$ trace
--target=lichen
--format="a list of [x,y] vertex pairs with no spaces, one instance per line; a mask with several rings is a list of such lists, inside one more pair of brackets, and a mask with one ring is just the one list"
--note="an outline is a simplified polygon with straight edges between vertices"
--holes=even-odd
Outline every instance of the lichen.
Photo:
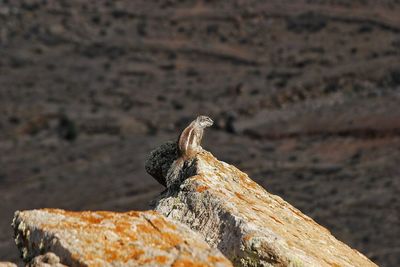
[[[154,211],[117,213],[100,211],[96,212],[74,212],[55,209],[45,209],[18,213],[14,223],[18,233],[17,244],[22,244],[20,248],[25,260],[29,260],[34,256],[49,251],[63,251],[64,255],[63,259],[69,262],[90,266],[103,266],[107,265],[116,266],[162,266],[170,264],[175,261],[176,266],[215,266],[208,264],[209,257],[220,262],[222,266],[231,267],[230,263],[217,249],[212,249],[197,235],[185,226],[177,224]],[[196,265],[184,265],[190,262]]]
[[[352,266],[352,261],[356,262],[356,266],[376,266],[365,257],[334,238],[327,230],[279,197],[269,193],[237,168],[226,163],[219,161],[210,153],[205,150],[196,155],[196,175],[189,177],[181,182],[180,187],[168,191],[158,202],[156,209],[166,215],[186,224],[203,235],[204,239],[212,246],[216,246],[230,259],[238,266],[290,266],[294,267],[313,266],[331,266],[336,264],[340,266]],[[174,205],[177,201],[180,205]]]

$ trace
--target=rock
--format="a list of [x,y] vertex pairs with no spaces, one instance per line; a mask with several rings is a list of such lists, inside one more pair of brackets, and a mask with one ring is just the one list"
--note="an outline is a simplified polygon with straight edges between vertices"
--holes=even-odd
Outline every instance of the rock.
[[[101,211],[95,212],[73,212],[56,209],[41,209],[43,210],[17,211],[13,221],[16,243],[23,257],[26,262],[37,256],[46,252],[54,252],[60,259],[56,259],[52,254],[47,254],[41,258],[35,258],[32,262],[62,263],[69,266],[188,266],[195,263],[204,266],[232,266],[230,262],[216,249],[211,248],[198,234],[192,231],[186,226],[179,223],[175,223],[154,211],[117,213]],[[35,266],[50,266],[48,265],[31,265]]]
[[166,182],[167,173],[169,169],[172,164],[178,157],[177,145],[176,142],[169,141],[157,148],[152,151],[146,161],[145,166],[146,171],[158,181],[162,186],[167,186],[167,180]]
[[[146,161],[145,166],[146,171],[156,179],[159,183],[168,188],[179,187],[180,183],[187,177],[191,176],[195,173],[196,169],[196,159],[184,161],[175,161],[178,157],[178,153],[177,146],[176,142],[170,141],[153,150],[150,154]],[[173,164],[180,166],[175,166],[176,173],[167,174]]]
[[28,267],[67,267],[67,266],[60,263],[60,259],[58,256],[51,252],[45,253],[47,254],[37,256],[34,258],[32,260],[27,266]]
[[17,267],[17,265],[13,263],[9,262],[0,262],[0,267]]
[[238,169],[226,163],[219,161],[209,152],[203,151],[196,156],[196,174],[190,177],[186,177],[176,190],[171,189],[167,190],[157,203],[156,210],[168,217],[184,223],[194,230],[200,233],[212,247],[216,247],[237,266],[377,266],[358,251],[352,249],[331,235],[329,231],[279,197],[269,193]]

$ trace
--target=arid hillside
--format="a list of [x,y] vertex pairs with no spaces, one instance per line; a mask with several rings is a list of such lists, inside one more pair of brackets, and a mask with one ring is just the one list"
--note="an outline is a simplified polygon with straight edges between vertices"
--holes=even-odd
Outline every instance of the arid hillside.
[[105,1],[0,0],[0,260],[16,260],[18,256],[12,237],[11,221],[15,210],[49,207],[77,210],[103,210],[122,211],[148,208],[148,202],[163,190],[145,171],[144,162],[150,151],[167,140],[175,139],[185,125],[199,114],[207,114],[216,120],[215,126],[207,131],[204,137],[204,146],[219,158],[243,170],[272,193],[277,194],[332,231],[336,237],[362,252],[380,266],[400,266],[400,64],[400,0],[342,0],[248,0],[217,1],[213,0]]

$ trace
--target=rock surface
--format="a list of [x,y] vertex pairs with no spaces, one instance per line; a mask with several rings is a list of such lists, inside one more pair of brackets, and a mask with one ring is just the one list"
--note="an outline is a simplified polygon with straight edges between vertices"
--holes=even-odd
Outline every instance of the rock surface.
[[167,186],[167,182],[166,179],[168,171],[172,163],[177,159],[178,155],[177,146],[176,142],[171,141],[161,145],[161,146],[151,152],[145,164],[145,168],[147,172],[151,175],[163,186]]
[[233,266],[217,249],[210,248],[202,238],[187,227],[179,223],[175,223],[154,211],[117,213],[100,211],[96,212],[72,212],[55,209],[37,210],[16,212],[13,223],[16,237],[16,242],[25,261],[29,261],[34,257],[48,251],[54,252],[60,259],[62,263],[71,266],[172,266],[176,267],[183,266]]
[[0,262],[0,267],[17,267],[17,265],[13,263],[9,262]]
[[27,266],[28,267],[67,267],[67,266],[60,263],[60,258],[55,254],[51,252],[47,252],[46,254],[37,256],[34,258],[32,260]]
[[226,163],[219,161],[209,152],[203,151],[196,156],[197,174],[186,179],[177,190],[169,188],[163,197],[159,199],[156,209],[167,216],[186,224],[194,230],[199,231],[210,245],[218,248],[237,266],[377,266],[358,251],[352,249],[331,235],[329,231],[279,197],[269,193],[238,169]]

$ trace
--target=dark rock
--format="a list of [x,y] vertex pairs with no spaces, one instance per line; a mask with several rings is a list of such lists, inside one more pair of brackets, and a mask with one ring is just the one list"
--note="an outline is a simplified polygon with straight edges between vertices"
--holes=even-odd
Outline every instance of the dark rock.
[[167,186],[167,182],[166,179],[168,171],[173,163],[178,157],[178,153],[177,146],[176,142],[170,141],[153,150],[150,154],[145,163],[145,168],[147,172],[159,182],[162,186]]

